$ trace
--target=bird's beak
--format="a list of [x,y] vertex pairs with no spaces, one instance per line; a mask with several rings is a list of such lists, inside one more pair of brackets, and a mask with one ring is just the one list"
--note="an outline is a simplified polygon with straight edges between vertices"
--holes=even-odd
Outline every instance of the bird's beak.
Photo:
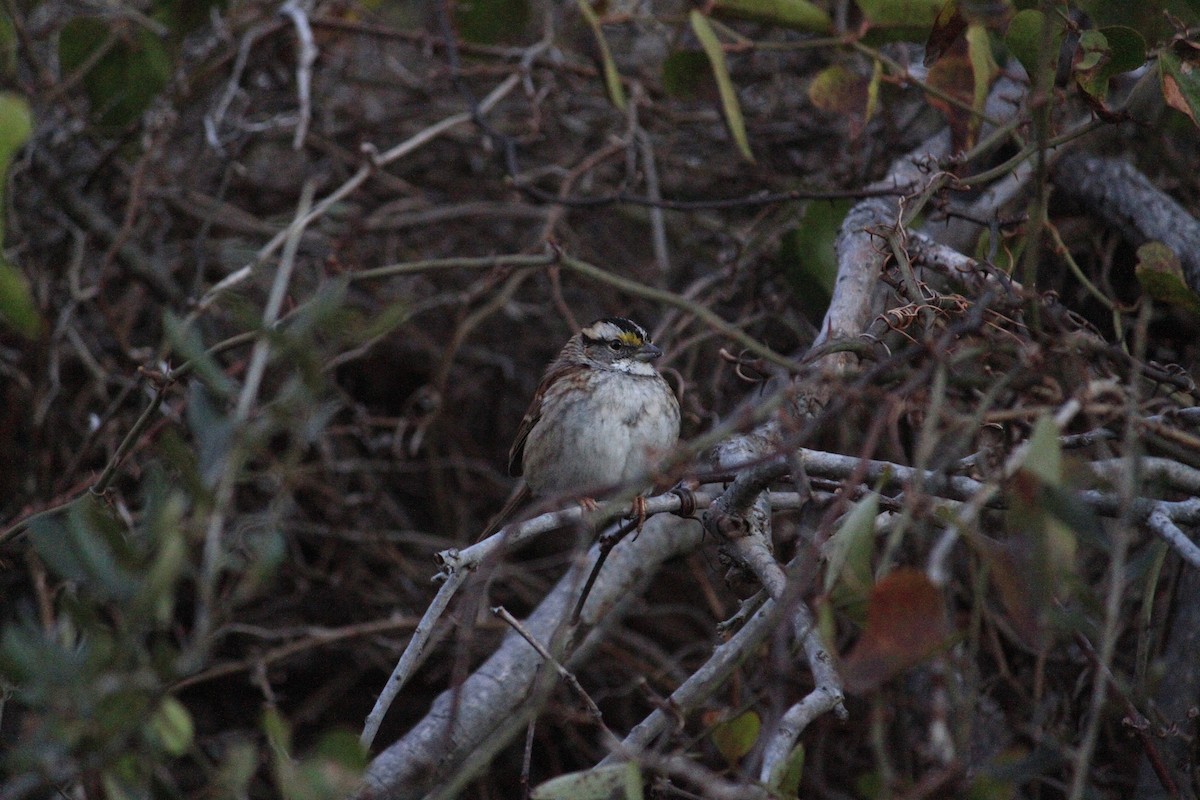
[[635,355],[636,359],[643,362],[650,362],[662,356],[663,352],[660,348],[650,343],[646,343],[641,346]]

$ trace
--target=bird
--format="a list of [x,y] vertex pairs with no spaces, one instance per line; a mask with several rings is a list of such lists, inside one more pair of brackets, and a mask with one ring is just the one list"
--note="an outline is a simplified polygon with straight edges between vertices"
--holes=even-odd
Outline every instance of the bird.
[[653,363],[663,355],[642,326],[624,317],[606,317],[595,320],[571,337],[546,369],[510,450],[508,467],[511,476],[524,478],[522,484],[479,539],[487,537],[527,499],[575,493],[586,507],[595,503],[585,492],[624,485],[646,478],[653,465],[675,446],[679,436],[680,410],[676,395]]

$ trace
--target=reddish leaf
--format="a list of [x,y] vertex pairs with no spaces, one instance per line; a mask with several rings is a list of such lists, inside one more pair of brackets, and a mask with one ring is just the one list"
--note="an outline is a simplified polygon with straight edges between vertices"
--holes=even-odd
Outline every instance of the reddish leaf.
[[1135,268],[1135,274],[1144,292],[1156,300],[1185,310],[1196,316],[1200,316],[1200,297],[1186,283],[1178,255],[1165,245],[1156,240],[1142,245],[1137,249],[1138,263]]
[[1046,613],[1050,595],[1035,577],[1032,548],[1027,541],[1013,540],[1001,543],[981,536],[972,537],[971,542],[988,565],[990,579],[1007,614],[1006,618],[1013,631],[1030,647],[1041,651],[1047,640]]
[[973,116],[969,110],[974,94],[974,73],[966,37],[960,37],[954,40],[929,71],[927,81],[933,87],[962,102],[958,104],[950,102],[946,97],[928,94],[928,102],[945,117],[951,130],[953,152],[959,152],[967,148],[971,139],[974,123]]
[[928,67],[937,61],[955,42],[961,38],[967,27],[967,20],[960,12],[957,0],[949,0],[939,13],[930,32],[925,48],[924,65]]
[[1173,50],[1161,52],[1158,60],[1163,96],[1167,104],[1188,116],[1193,124],[1200,125],[1200,55],[1190,42],[1177,42]]
[[841,665],[846,691],[861,694],[876,688],[886,681],[923,661],[942,645],[949,633],[949,627],[941,594],[922,571],[901,567],[883,578],[874,586],[869,603],[865,630]]
[[808,94],[810,101],[819,109],[844,116],[848,122],[850,138],[855,139],[861,133],[867,118],[870,90],[870,80],[846,67],[836,64],[822,70],[814,79],[809,87]]

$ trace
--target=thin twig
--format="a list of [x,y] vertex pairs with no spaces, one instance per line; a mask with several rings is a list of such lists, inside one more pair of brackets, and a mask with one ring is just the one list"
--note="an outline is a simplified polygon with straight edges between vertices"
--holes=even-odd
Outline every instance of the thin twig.
[[[263,337],[255,342],[245,380],[233,414],[233,423],[236,429],[244,426],[256,401],[270,351],[270,341],[266,335],[277,321],[292,274],[300,241],[306,226],[314,189],[312,181],[304,186],[293,223],[288,228],[284,251],[262,318]],[[232,510],[236,484],[240,477],[246,452],[243,447],[235,442],[226,453],[224,465],[214,492],[213,509],[205,531],[195,624],[196,640],[202,642],[211,630],[213,620],[215,595],[222,564],[222,540],[226,517]]]
[[450,574],[424,612],[397,664],[367,717],[360,738],[364,748],[369,748],[372,744],[385,715],[392,702],[407,683],[426,654],[425,648],[433,634],[438,621],[459,589],[471,574],[467,569]]
[[[392,162],[425,145],[458,126],[473,121],[469,113],[458,113],[430,126],[382,154],[374,154],[370,147],[365,148],[371,158],[352,176],[336,189],[313,206],[302,222],[306,226],[325,214],[329,209],[356,190],[368,179],[375,170]],[[218,296],[249,279],[255,267],[273,255],[283,244],[287,237],[287,230],[279,233],[258,251],[254,261],[235,271],[209,289],[197,303],[197,308],[192,316],[209,307]],[[512,75],[503,82],[479,104],[486,112],[520,84],[519,76]]]
[[583,702],[589,714],[597,724],[604,726],[602,712],[571,671],[562,665],[536,637],[532,635],[524,625],[502,606],[498,606],[491,609],[492,613],[511,627],[535,649],[549,665],[555,669],[563,680],[573,689]]
[[293,149],[300,150],[305,142],[312,114],[311,89],[312,67],[318,57],[318,53],[308,15],[307,10],[301,7],[302,0],[290,0],[280,9],[279,14],[289,17],[292,21],[300,44],[300,51],[297,58],[296,77],[299,111],[299,117],[293,140]]

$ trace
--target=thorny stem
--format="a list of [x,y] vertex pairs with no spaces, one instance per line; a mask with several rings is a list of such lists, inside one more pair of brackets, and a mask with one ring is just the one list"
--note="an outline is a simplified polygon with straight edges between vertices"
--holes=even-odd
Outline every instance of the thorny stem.
[[[1131,532],[1135,524],[1134,502],[1141,479],[1140,458],[1141,446],[1133,420],[1138,410],[1139,385],[1136,378],[1131,378],[1127,391],[1128,403],[1124,444],[1128,465],[1118,486],[1122,511],[1113,529],[1113,541],[1109,556],[1108,583],[1104,607],[1104,618],[1097,658],[1100,668],[1094,672],[1088,723],[1077,751],[1069,796],[1070,800],[1082,800],[1087,787],[1091,761],[1098,736],[1107,688],[1106,672],[1111,666],[1122,624],[1121,604],[1124,595],[1126,561],[1131,541]],[[1140,361],[1144,356],[1152,304],[1148,302],[1143,305],[1137,321],[1134,343],[1136,356]]]
[[920,87],[922,91],[977,118],[982,121],[994,125],[999,125],[999,123],[961,99],[930,83],[917,78],[903,65],[883,53],[879,50],[861,42],[853,40],[849,42],[851,47],[873,60],[877,60],[886,65],[894,77],[905,83],[910,83]]

